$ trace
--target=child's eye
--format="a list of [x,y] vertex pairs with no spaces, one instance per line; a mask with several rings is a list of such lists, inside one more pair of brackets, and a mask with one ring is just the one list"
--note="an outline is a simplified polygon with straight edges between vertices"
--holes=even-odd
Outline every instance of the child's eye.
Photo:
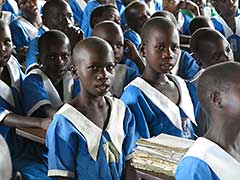
[[124,44],[118,44],[117,47],[118,49],[124,46],[122,45]]
[[61,57],[63,59],[68,59],[70,55],[66,53],[67,54],[62,54]]
[[89,69],[94,71],[98,69],[97,68],[96,66],[90,66]]
[[106,68],[108,72],[109,70],[111,72],[114,68],[116,66],[112,65],[108,65]]
[[175,51],[177,51],[179,48],[179,46],[175,45],[173,47],[172,45],[172,50]]
[[162,45],[158,45],[154,47],[159,50],[163,50],[164,48],[164,46]]
[[12,41],[10,40],[6,40],[5,42],[4,40],[4,45],[9,46],[13,45],[12,44]]
[[230,53],[231,50],[229,46],[227,46],[226,49],[226,53]]

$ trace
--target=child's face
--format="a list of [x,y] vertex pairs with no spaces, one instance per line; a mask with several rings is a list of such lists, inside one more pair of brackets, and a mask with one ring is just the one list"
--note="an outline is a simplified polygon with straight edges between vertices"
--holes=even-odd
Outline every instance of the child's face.
[[86,90],[86,91],[95,96],[102,96],[106,94],[110,89],[112,85],[115,75],[115,70],[114,68],[115,66],[113,54],[111,49],[110,48],[109,52],[95,51],[88,55],[83,62],[79,65],[76,64],[78,71],[81,83]]
[[111,21],[115,22],[120,25],[120,15],[117,9],[112,8],[112,9],[107,10],[100,19],[100,21],[110,20]]
[[2,67],[6,65],[12,53],[12,48],[13,50],[12,46],[11,33],[9,28],[5,27],[3,31],[0,31],[0,67]]
[[215,7],[216,11],[220,14],[231,15],[236,13],[238,8],[238,0],[211,0],[212,5]]
[[178,60],[180,56],[179,39],[179,35],[177,29],[171,30],[165,30],[165,31],[157,29],[153,29],[151,32],[151,37],[149,34],[149,38],[145,45],[143,45],[144,53],[148,64],[154,72],[162,74],[163,73],[169,73],[173,68]]
[[28,16],[35,16],[39,14],[38,6],[37,4],[37,0],[19,0],[19,8],[22,10],[23,14],[27,15]]
[[62,79],[62,78],[70,68],[70,54],[71,54],[70,50],[69,41],[65,40],[62,39],[62,43],[56,44],[50,43],[44,48],[44,52],[39,55],[40,61],[42,63],[43,67],[43,71],[47,74],[49,78],[54,79]]
[[178,11],[178,5],[180,1],[181,0],[163,0],[162,2],[163,10],[169,11],[170,12],[174,14],[175,16]]
[[233,53],[230,47],[230,44],[224,39],[220,39],[213,42],[211,41],[203,43],[202,46],[202,52],[205,52],[199,55],[201,56],[198,59],[197,57],[197,61],[201,67],[205,69],[206,68],[215,64],[228,61],[232,61],[234,60],[233,55]]
[[64,30],[71,26],[73,26],[74,22],[73,15],[72,11],[69,5],[67,4],[64,5],[60,7],[53,8],[52,11],[51,15],[48,17],[44,17],[46,18],[44,23],[47,22],[47,24],[44,24],[50,29],[56,29],[64,32]]

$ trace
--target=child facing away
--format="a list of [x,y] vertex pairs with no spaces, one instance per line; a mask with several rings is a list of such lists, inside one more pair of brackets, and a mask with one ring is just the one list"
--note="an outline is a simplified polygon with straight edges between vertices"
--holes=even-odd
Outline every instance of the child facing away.
[[[137,77],[140,76],[138,69],[132,69],[134,68],[129,67],[125,64],[118,64],[122,61],[126,59],[123,59],[124,49],[124,43],[123,34],[120,26],[117,24],[113,22],[109,21],[105,21],[96,25],[93,30],[93,36],[96,36],[105,40],[110,44],[114,52],[115,72],[115,80],[112,86],[111,90],[112,94],[116,97],[120,97],[124,89],[124,87]],[[137,50],[135,48],[135,52],[132,52],[136,54],[137,54]],[[140,58],[137,55],[136,58]],[[141,60],[139,59],[135,60],[137,61]]]
[[[43,8],[43,12],[42,19],[43,23],[44,31],[55,29],[63,32],[67,35],[70,40],[71,44],[72,49],[73,48],[77,42],[83,38],[83,33],[79,27],[75,26],[74,25],[73,14],[69,5],[65,0],[49,0],[44,4]],[[38,49],[38,41],[39,37],[35,37],[29,44],[29,47],[27,52],[26,61],[26,68],[28,69],[35,65],[37,63]]]
[[239,120],[240,110],[239,112],[240,96],[239,89],[240,81],[238,75],[240,72],[240,64],[236,62],[225,62],[207,68],[200,77],[198,88],[198,94],[201,103],[210,116],[211,124],[206,134],[202,137],[198,138],[191,148],[188,151],[183,159],[179,162],[176,173],[176,180],[188,179],[189,180],[229,180],[227,179],[238,180],[240,176],[240,125]]
[[114,80],[115,72],[114,54],[110,45],[105,41],[97,37],[93,37],[80,41],[75,47],[73,53],[73,63],[76,69],[75,73],[79,76],[81,84],[81,91],[79,95],[68,104],[64,104],[56,113],[51,124],[48,129],[46,139],[46,143],[49,150],[48,157],[49,168],[48,175],[55,178],[62,177],[70,179],[100,179],[98,180],[113,179],[118,180],[122,178],[126,160],[128,155],[132,152],[135,145],[135,122],[133,116],[121,100],[111,97],[106,96],[107,92],[109,91]]
[[210,18],[205,16],[198,16],[194,18],[193,18],[190,23],[189,26],[189,28],[191,35],[196,31],[201,28],[205,27],[209,27],[210,28],[215,29],[213,24]]
[[137,78],[126,87],[121,98],[129,107],[131,111],[134,115],[136,120],[136,131],[139,132],[141,137],[146,138],[159,135],[160,133],[164,133],[181,137],[191,138],[195,138],[194,130],[193,128],[197,125],[195,118],[198,113],[199,104],[196,92],[195,86],[190,83],[185,81],[179,77],[169,74],[175,65],[180,55],[179,40],[179,36],[177,28],[173,23],[166,19],[161,17],[157,17],[152,19],[151,19],[145,23],[142,30],[143,54],[145,56],[147,63],[142,77]]
[[234,55],[234,59],[239,60],[240,58],[240,26],[239,28],[240,19],[239,14],[240,16],[240,12],[238,8],[238,1],[236,0],[221,0],[215,1],[217,0],[212,0],[211,3],[218,13],[218,15],[212,17],[211,19],[214,25],[215,29],[219,31],[220,33],[224,35],[231,45],[231,49],[233,50]]

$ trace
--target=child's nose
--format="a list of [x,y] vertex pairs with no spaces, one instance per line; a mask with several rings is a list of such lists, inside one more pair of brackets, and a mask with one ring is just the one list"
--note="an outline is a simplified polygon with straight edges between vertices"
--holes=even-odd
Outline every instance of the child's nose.
[[0,50],[3,52],[5,52],[7,47],[5,47],[7,46],[3,44],[5,43],[0,43]]
[[109,74],[106,68],[102,68],[100,71],[100,72],[98,76],[99,77],[102,79],[108,79],[108,74]]
[[171,49],[172,48],[164,48],[163,52],[162,53],[162,58],[165,59],[173,59],[173,53]]

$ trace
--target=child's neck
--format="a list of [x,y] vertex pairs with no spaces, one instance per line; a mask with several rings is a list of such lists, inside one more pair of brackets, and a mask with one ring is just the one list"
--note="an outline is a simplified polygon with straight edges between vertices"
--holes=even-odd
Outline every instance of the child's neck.
[[[209,139],[217,144],[221,147],[233,157],[240,162],[240,132],[239,130],[240,128],[238,124],[222,123],[219,121],[212,121],[212,123],[209,129],[205,135],[206,138]],[[230,133],[229,130],[229,129],[231,129]]]
[[221,14],[221,16],[225,21],[234,33],[236,32],[236,25],[235,18],[235,14],[230,14],[232,15],[226,14],[228,15],[224,14]]
[[31,24],[37,28],[40,28],[42,25],[42,19],[39,13],[37,16],[24,16],[24,18],[28,20]]

